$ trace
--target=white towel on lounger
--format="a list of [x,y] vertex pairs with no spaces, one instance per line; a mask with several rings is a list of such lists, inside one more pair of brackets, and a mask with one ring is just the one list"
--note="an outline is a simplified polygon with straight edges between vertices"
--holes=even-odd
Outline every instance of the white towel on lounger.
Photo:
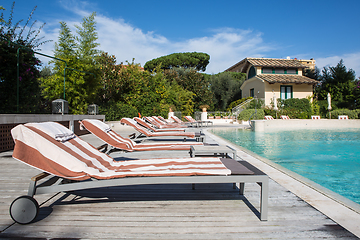
[[29,123],[24,125],[29,126],[39,129],[56,140],[62,142],[64,142],[75,137],[75,135],[71,130],[66,128],[60,124],[55,122],[45,122],[41,123]]

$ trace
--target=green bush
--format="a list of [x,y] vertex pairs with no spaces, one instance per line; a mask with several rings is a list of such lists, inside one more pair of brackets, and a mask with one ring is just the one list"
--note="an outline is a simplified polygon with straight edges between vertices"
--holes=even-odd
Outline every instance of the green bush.
[[286,115],[293,119],[309,119],[312,113],[312,109],[309,100],[305,98],[301,99],[295,98],[290,98],[292,99],[280,100],[280,105],[284,107],[279,109],[278,114],[279,115]]
[[331,118],[333,119],[337,119],[339,115],[346,115],[350,118],[348,119],[358,119],[359,117],[360,112],[359,108],[358,110],[340,109],[336,109],[336,110],[331,111]]
[[252,99],[252,97],[248,97],[246,98],[242,98],[237,100],[230,103],[228,109],[227,107],[227,111],[231,111],[232,109],[233,108],[239,105],[249,99]]
[[244,109],[238,116],[238,120],[245,120],[245,121],[249,120],[250,116],[252,116],[251,119],[252,120],[260,119],[264,119],[265,114],[263,109],[257,109],[257,113],[255,115],[255,109]]
[[117,121],[124,117],[132,118],[138,116],[138,110],[134,107],[130,105],[117,102],[119,103],[110,103],[105,106],[101,107],[100,105],[99,110],[100,114],[104,114],[105,116],[106,121]]
[[263,108],[264,104],[264,100],[260,99],[253,99],[255,100],[251,101],[247,107],[247,109],[259,109]]
[[275,120],[276,116],[280,116],[279,113],[279,111],[275,111],[274,109],[267,107],[265,107],[264,110],[264,115],[267,116],[269,115],[272,116]]

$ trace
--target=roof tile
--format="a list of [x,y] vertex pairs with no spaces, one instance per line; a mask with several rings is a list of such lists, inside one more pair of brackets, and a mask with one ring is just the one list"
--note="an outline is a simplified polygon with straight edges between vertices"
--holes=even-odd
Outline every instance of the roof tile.
[[318,81],[304,76],[299,75],[283,74],[259,74],[261,75],[256,75],[256,77],[262,80],[266,81],[271,84],[276,83],[286,83],[307,84],[315,84],[319,83]]
[[297,68],[305,68],[306,66],[302,64],[296,59],[280,59],[262,58],[247,58],[247,60],[250,64],[254,66],[271,67],[278,67]]

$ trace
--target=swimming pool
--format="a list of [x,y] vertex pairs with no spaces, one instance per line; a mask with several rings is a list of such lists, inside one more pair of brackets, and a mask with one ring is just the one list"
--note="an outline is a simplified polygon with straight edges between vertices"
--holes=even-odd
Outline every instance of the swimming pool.
[[255,132],[250,130],[238,129],[211,129],[213,133],[249,150],[278,164],[327,188],[355,202],[360,204],[360,129],[322,130],[300,130],[269,132]]

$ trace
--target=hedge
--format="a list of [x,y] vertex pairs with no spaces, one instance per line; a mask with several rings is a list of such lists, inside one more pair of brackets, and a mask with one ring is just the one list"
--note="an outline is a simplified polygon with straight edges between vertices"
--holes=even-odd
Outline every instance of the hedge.
[[347,109],[338,109],[331,111],[331,118],[333,119],[337,119],[339,115],[346,115],[350,118],[348,119],[359,119],[360,117],[360,109],[351,110]]
[[[265,115],[264,110],[262,109],[257,109],[257,114],[255,114],[255,109],[244,109],[238,116],[238,120],[245,120],[245,121],[249,120],[249,119],[251,115],[251,120],[260,119],[264,119]],[[253,113],[254,115],[252,117],[252,115]]]

